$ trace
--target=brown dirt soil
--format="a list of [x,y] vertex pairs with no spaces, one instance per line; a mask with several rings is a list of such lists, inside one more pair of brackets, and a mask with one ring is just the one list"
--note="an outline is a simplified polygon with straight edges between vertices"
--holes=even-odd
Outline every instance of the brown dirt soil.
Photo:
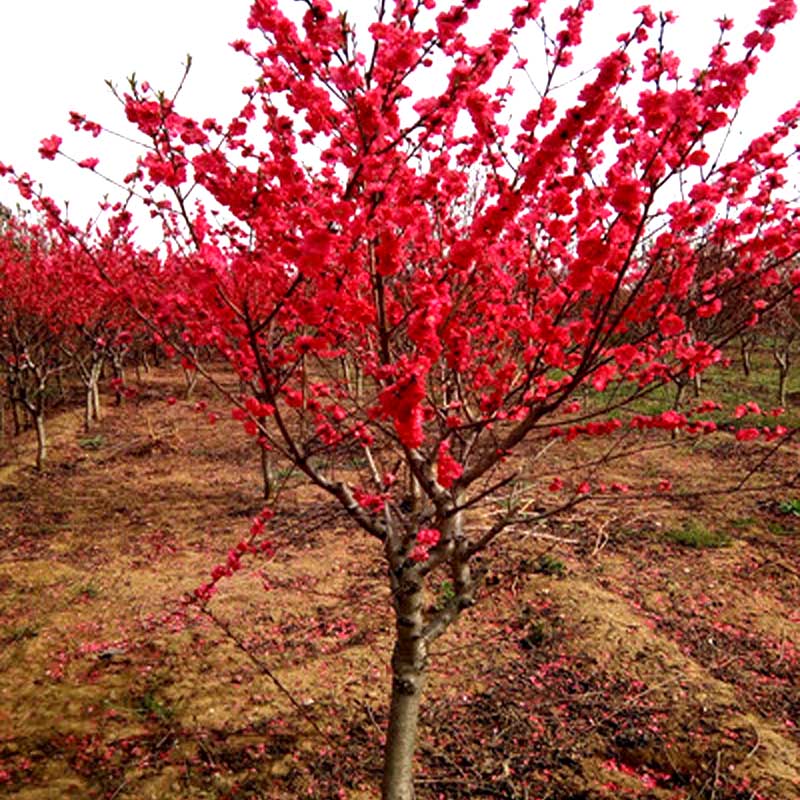
[[[271,522],[275,554],[223,582],[207,613],[183,601],[246,532],[261,504],[257,455],[207,386],[196,395],[222,414],[213,427],[186,401],[169,406],[164,398],[181,392],[181,377],[162,370],[149,375],[136,400],[112,409],[91,435],[81,432],[79,411],[64,412],[51,423],[52,461],[42,475],[28,468],[32,443],[25,437],[6,447],[0,481],[0,796],[32,800],[66,798],[122,800],[202,800],[206,798],[376,798],[387,700],[391,615],[380,550],[322,497],[285,472],[279,515]],[[633,494],[582,504],[557,521],[511,532],[485,560],[488,581],[480,603],[437,643],[420,735],[417,790],[420,800],[486,798],[526,799],[789,800],[800,797],[800,519],[785,512],[770,492],[712,493],[756,464],[763,451],[715,442],[645,451],[604,471],[608,482],[647,476],[671,477],[683,496]],[[717,546],[685,540],[700,529],[721,535]],[[548,463],[567,470],[572,451],[552,451]],[[795,448],[771,469],[797,469]]]

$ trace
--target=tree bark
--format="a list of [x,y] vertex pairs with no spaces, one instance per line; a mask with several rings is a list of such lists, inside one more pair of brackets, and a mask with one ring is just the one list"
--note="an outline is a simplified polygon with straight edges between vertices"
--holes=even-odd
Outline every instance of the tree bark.
[[779,372],[778,402],[781,407],[785,407],[787,400],[787,385],[788,369],[781,368]]
[[673,402],[673,409],[677,411],[680,409],[681,404],[685,387],[685,383],[681,380],[676,380],[676,387],[675,396]]
[[790,356],[788,348],[784,351],[776,350],[773,351],[773,356],[777,366],[779,375],[778,390],[778,402],[780,406],[785,406],[787,397],[787,381],[790,365]]
[[[17,396],[14,394],[10,394],[10,401],[13,424],[13,433],[14,437],[18,437],[21,433],[23,428],[23,423],[21,419],[19,402]],[[24,418],[24,410],[22,415]]]
[[34,418],[37,441],[36,468],[39,471],[43,470],[47,455],[47,439],[45,425],[44,414],[40,412],[35,415]]
[[122,388],[125,384],[125,375],[123,365],[123,355],[116,351],[112,353],[112,368],[113,376],[116,382],[115,393],[115,405],[118,406],[122,405],[123,399],[123,395]]
[[93,384],[92,390],[93,398],[93,412],[95,420],[98,421],[102,420],[101,403],[99,389],[99,374],[97,379]]
[[385,754],[382,793],[383,800],[414,800],[413,769],[413,758],[416,746],[420,704],[427,677],[427,645],[422,636],[423,620],[423,593],[421,584],[414,579],[402,581],[395,596],[396,630],[396,640],[392,660],[392,681],[391,702]]
[[94,419],[93,409],[94,411],[94,397],[91,385],[86,386],[86,394],[84,414],[84,431],[88,434],[91,430]]
[[91,430],[94,422],[101,419],[99,387],[99,383],[102,367],[102,360],[98,361],[93,361],[89,368],[83,372],[84,383],[86,388],[86,402],[84,424],[85,430],[88,434]]
[[750,377],[752,371],[751,354],[751,346],[749,342],[743,338],[740,341],[740,351],[742,362],[742,366],[745,377]]
[[184,368],[184,375],[186,388],[185,393],[185,400],[190,401],[191,399],[198,380],[198,373],[196,370]]

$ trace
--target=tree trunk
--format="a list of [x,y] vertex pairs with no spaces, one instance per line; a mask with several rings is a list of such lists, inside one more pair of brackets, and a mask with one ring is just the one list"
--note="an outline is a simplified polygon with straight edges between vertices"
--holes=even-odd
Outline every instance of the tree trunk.
[[750,343],[744,339],[740,339],[740,351],[742,362],[742,366],[745,377],[750,377],[752,370],[751,354]]
[[99,383],[102,367],[102,360],[100,361],[95,361],[90,365],[89,369],[84,371],[83,375],[86,388],[86,393],[84,426],[87,433],[91,430],[93,423],[101,419]]
[[407,664],[403,669],[401,675],[393,674],[389,727],[386,744],[382,793],[383,800],[414,800],[413,769],[413,759],[416,743],[420,704],[425,681],[425,672],[414,671]]
[[185,395],[185,399],[189,402],[191,399],[198,380],[198,372],[193,369],[188,369],[184,368],[184,375],[186,388]]
[[701,394],[702,390],[702,373],[696,373],[693,378],[693,382],[694,394],[695,398],[699,398]]
[[94,417],[96,421],[100,421],[102,419],[100,395],[99,390],[99,373],[92,386],[93,400],[93,407]]
[[385,754],[382,793],[383,800],[414,800],[413,774],[413,759],[416,743],[420,704],[426,680],[427,664],[427,647],[422,635],[423,618],[422,614],[423,596],[421,584],[413,580],[402,580],[395,596],[396,630],[396,639],[392,661],[392,683],[391,702]]
[[790,365],[790,354],[788,348],[784,351],[776,350],[773,351],[773,356],[777,366],[779,375],[778,390],[778,402],[780,406],[786,406],[787,385],[787,381]]
[[123,358],[122,353],[112,352],[112,370],[115,381],[115,405],[118,406],[122,405],[123,399],[123,394],[122,389],[125,384],[125,377],[123,365]]
[[13,424],[13,434],[16,438],[21,434],[23,427],[23,423],[20,417],[20,407],[18,399],[15,395],[11,395],[11,404]]
[[47,439],[45,425],[44,414],[41,411],[34,416],[35,427],[37,440],[36,469],[42,471],[47,455]]
[[10,392],[8,396],[11,404],[11,418],[14,423],[14,436],[19,436],[22,431],[22,420],[20,419],[19,406],[19,401],[15,393]]
[[84,414],[84,429],[86,433],[90,433],[94,419],[94,398],[92,386],[88,385],[86,388],[86,394]]
[[683,397],[683,393],[686,385],[682,380],[676,380],[676,390],[674,399],[673,404],[673,408],[676,412],[680,409]]
[[787,400],[787,386],[788,368],[785,369],[781,367],[779,371],[778,402],[781,407],[785,407]]
[[56,373],[56,379],[59,397],[59,403],[65,402],[66,398],[66,393],[63,380],[63,373],[60,368]]

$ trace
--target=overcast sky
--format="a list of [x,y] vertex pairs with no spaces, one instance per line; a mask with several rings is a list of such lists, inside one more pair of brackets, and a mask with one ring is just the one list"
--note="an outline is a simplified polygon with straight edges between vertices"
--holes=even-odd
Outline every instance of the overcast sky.
[[[102,169],[119,176],[128,171],[137,152],[102,139],[69,138],[68,114],[73,109],[108,127],[128,131],[121,109],[104,83],[107,78],[124,87],[131,72],[159,88],[175,89],[187,53],[192,53],[193,67],[180,108],[188,115],[227,119],[242,105],[239,89],[253,78],[250,60],[231,51],[228,42],[247,36],[248,0],[1,0],[0,23],[0,159],[44,181],[47,193],[61,201],[71,198],[72,218],[85,218],[99,196],[110,189],[100,178],[62,160],[44,163],[37,154],[40,139],[56,132],[63,136],[75,157],[99,156]],[[763,58],[762,69],[736,127],[739,142],[766,129],[780,112],[800,100],[800,22],[796,20],[779,30],[777,47]],[[737,22],[731,39],[740,39],[752,26],[756,13],[768,0],[652,0],[654,10],[673,9],[679,16],[679,25],[672,30],[669,44],[683,56],[686,67],[700,64],[718,34],[714,19],[726,14]],[[583,57],[592,63],[609,49],[617,32],[630,29],[633,10],[644,0],[598,0],[585,33]],[[349,10],[351,19],[367,16],[375,0],[353,0],[336,4]],[[484,0],[491,9],[491,22],[502,19],[499,8],[506,0]],[[0,202],[14,204],[15,194],[0,184]],[[555,6],[561,0],[551,0],[545,7]],[[288,0],[287,7],[299,8]]]

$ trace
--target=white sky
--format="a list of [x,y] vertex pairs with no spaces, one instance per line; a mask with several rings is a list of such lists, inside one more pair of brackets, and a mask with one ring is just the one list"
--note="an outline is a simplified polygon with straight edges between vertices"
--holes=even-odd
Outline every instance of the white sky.
[[[45,191],[59,201],[71,200],[72,217],[78,221],[91,213],[97,199],[113,189],[99,177],[60,159],[55,162],[42,162],[37,153],[40,139],[56,132],[65,139],[65,148],[76,157],[98,156],[103,170],[120,177],[130,170],[137,151],[104,137],[72,136],[66,120],[73,109],[108,127],[130,133],[131,129],[104,81],[110,79],[125,89],[126,77],[135,71],[138,77],[168,91],[176,87],[187,52],[193,56],[193,68],[178,110],[185,114],[227,120],[242,104],[240,88],[252,80],[251,61],[228,48],[229,41],[247,37],[248,0],[0,0],[0,160],[30,173],[45,184]],[[780,28],[776,48],[763,57],[761,71],[739,118],[732,148],[769,127],[777,115],[800,99],[800,20]],[[718,34],[714,19],[726,14],[738,22],[730,38],[737,42],[752,26],[756,13],[768,0],[650,0],[654,10],[670,9],[679,15],[679,25],[673,27],[667,44],[684,58],[685,72],[701,63]],[[583,66],[589,66],[609,50],[617,33],[631,28],[632,12],[644,0],[598,0],[584,32]],[[367,15],[375,0],[342,0],[335,5],[349,10],[351,20]],[[509,4],[503,0],[484,0],[491,13],[490,23],[503,19],[499,7]],[[14,193],[0,182],[0,201],[12,206],[17,200]],[[285,8],[300,8],[291,0],[283,0]],[[553,0],[544,7],[558,6],[563,0]],[[450,6],[450,0],[441,0],[440,7]],[[362,47],[368,35],[361,33]],[[548,29],[556,31],[555,19]]]

